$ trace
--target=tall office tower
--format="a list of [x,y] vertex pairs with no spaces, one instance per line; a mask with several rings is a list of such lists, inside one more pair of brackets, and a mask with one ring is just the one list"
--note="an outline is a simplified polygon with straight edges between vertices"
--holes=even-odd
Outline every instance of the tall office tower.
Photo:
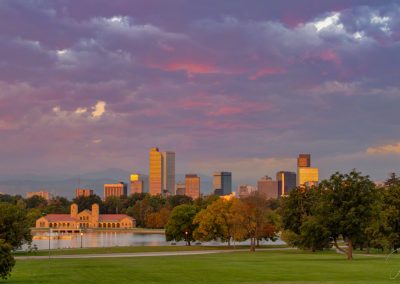
[[311,165],[311,155],[309,154],[299,154],[299,156],[297,160],[297,166],[300,167],[310,167]]
[[186,175],[185,176],[185,195],[190,197],[194,200],[200,197],[200,177],[199,177],[195,174],[188,174]]
[[165,195],[174,195],[175,189],[175,152],[162,152],[163,168],[162,170],[163,174],[163,179],[162,177],[163,183],[162,188],[164,196]]
[[130,177],[130,195],[137,193],[143,193],[144,186],[144,182],[141,175],[139,174],[131,174]]
[[257,190],[259,195],[266,199],[269,199],[274,198],[274,199],[278,198],[278,181],[274,181],[274,180],[267,176],[263,176],[257,183]]
[[255,190],[253,186],[247,185],[239,185],[237,189],[237,194],[239,198],[246,198],[250,196]]
[[178,182],[176,185],[175,195],[185,195],[185,188],[186,184],[183,182]]
[[302,187],[307,186],[317,185],[319,180],[318,172],[318,168],[311,168],[311,155],[309,154],[300,154],[298,158],[297,177],[297,186],[298,186]]
[[230,172],[215,172],[213,176],[213,190],[215,195],[221,196],[226,195],[230,195],[232,192],[232,173]]
[[94,193],[95,192],[91,189],[89,189],[77,188],[76,191],[76,198],[81,197],[88,197],[93,195]]
[[279,197],[288,195],[296,186],[296,173],[292,172],[284,171],[278,171],[276,175],[276,179],[278,182],[278,195]]
[[127,184],[123,183],[125,182],[119,182],[121,183],[113,184],[104,184],[104,200],[105,200],[109,197],[113,196],[118,197],[126,196],[127,194]]
[[159,149],[154,147],[150,151],[150,155],[149,176],[149,191],[150,195],[157,195],[162,194],[163,180],[163,157]]
[[303,187],[309,187],[314,185],[318,185],[319,179],[319,172],[318,168],[304,167],[300,167],[299,169],[298,167],[297,182],[298,186]]

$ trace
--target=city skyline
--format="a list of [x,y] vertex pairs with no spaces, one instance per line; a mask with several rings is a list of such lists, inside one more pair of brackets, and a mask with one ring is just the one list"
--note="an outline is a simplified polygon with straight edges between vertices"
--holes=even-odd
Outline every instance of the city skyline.
[[217,171],[231,171],[236,183],[251,183],[266,175],[274,176],[280,170],[296,172],[297,153],[312,153],[312,164],[319,168],[319,180],[325,179],[336,171],[347,172],[354,168],[378,181],[384,180],[390,172],[398,172],[400,168],[400,126],[397,107],[400,103],[400,67],[395,60],[399,57],[400,4],[395,1],[299,1],[295,3],[262,1],[208,1],[194,2],[168,1],[140,2],[119,0],[118,4],[101,1],[81,3],[74,1],[0,1],[0,167],[0,178],[23,177],[29,174],[44,176],[71,176],[113,168],[148,174],[148,150],[153,145],[178,152],[175,173],[193,173],[210,176]]

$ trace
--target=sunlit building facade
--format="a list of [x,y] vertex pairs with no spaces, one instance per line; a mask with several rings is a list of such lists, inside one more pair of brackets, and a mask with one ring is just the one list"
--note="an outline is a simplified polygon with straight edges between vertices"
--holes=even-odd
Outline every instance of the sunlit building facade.
[[127,184],[123,183],[125,182],[119,182],[121,183],[113,184],[104,184],[104,200],[105,200],[109,197],[113,196],[115,197],[119,197],[126,196],[127,194]]
[[200,197],[200,177],[195,174],[189,174],[185,175],[185,195],[190,197],[194,200]]
[[308,186],[318,185],[319,179],[319,170],[318,168],[304,167],[300,167],[302,168],[298,168],[298,185],[302,187],[305,186],[310,187]]
[[185,195],[185,191],[186,185],[184,182],[178,182],[176,185],[175,194],[178,195]]
[[159,150],[159,149],[154,147],[150,151],[149,177],[149,193],[152,195],[157,195],[162,194],[163,180],[163,158],[162,154]]
[[297,167],[310,167],[311,165],[311,155],[309,154],[299,154],[299,156],[297,160]]
[[99,204],[92,204],[92,210],[84,210],[78,213],[78,205],[74,203],[71,206],[70,214],[49,214],[36,220],[36,228],[51,228],[53,232],[78,232],[82,229],[130,229],[136,227],[136,220],[133,218],[125,214],[99,214]]
[[83,197],[88,197],[93,195],[94,193],[95,192],[91,189],[78,188],[75,190],[75,194],[76,198]]
[[254,191],[255,193],[255,188],[253,186],[247,185],[239,185],[237,189],[237,196],[240,198],[246,198],[250,196]]

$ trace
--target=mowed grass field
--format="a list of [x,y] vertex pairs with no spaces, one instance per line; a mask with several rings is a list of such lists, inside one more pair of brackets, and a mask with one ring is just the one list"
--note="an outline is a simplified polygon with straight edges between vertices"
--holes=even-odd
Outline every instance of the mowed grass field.
[[400,279],[390,280],[390,273],[396,273],[400,268],[400,257],[395,256],[388,262],[381,256],[355,256],[354,261],[347,261],[343,255],[339,255],[332,252],[310,253],[294,250],[282,251],[239,252],[204,255],[149,257],[121,258],[70,259],[18,260],[10,279],[3,283],[113,283],[117,284],[128,283],[311,283],[399,283]]

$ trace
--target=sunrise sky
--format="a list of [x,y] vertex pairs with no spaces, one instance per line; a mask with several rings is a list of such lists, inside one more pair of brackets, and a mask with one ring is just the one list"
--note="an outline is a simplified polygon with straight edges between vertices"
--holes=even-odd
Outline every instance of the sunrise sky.
[[385,179],[388,173],[400,169],[400,1],[325,1],[233,1],[132,1],[2,0],[0,8],[0,176],[20,174],[61,175],[115,168],[147,173],[149,149],[155,146],[176,152],[177,173],[191,172],[211,175],[213,171],[231,170],[235,180],[250,182],[266,174],[273,176],[278,169],[294,170],[298,153],[312,153],[312,166],[320,167],[320,178],[326,178],[335,170],[345,171],[355,168],[377,180]]

